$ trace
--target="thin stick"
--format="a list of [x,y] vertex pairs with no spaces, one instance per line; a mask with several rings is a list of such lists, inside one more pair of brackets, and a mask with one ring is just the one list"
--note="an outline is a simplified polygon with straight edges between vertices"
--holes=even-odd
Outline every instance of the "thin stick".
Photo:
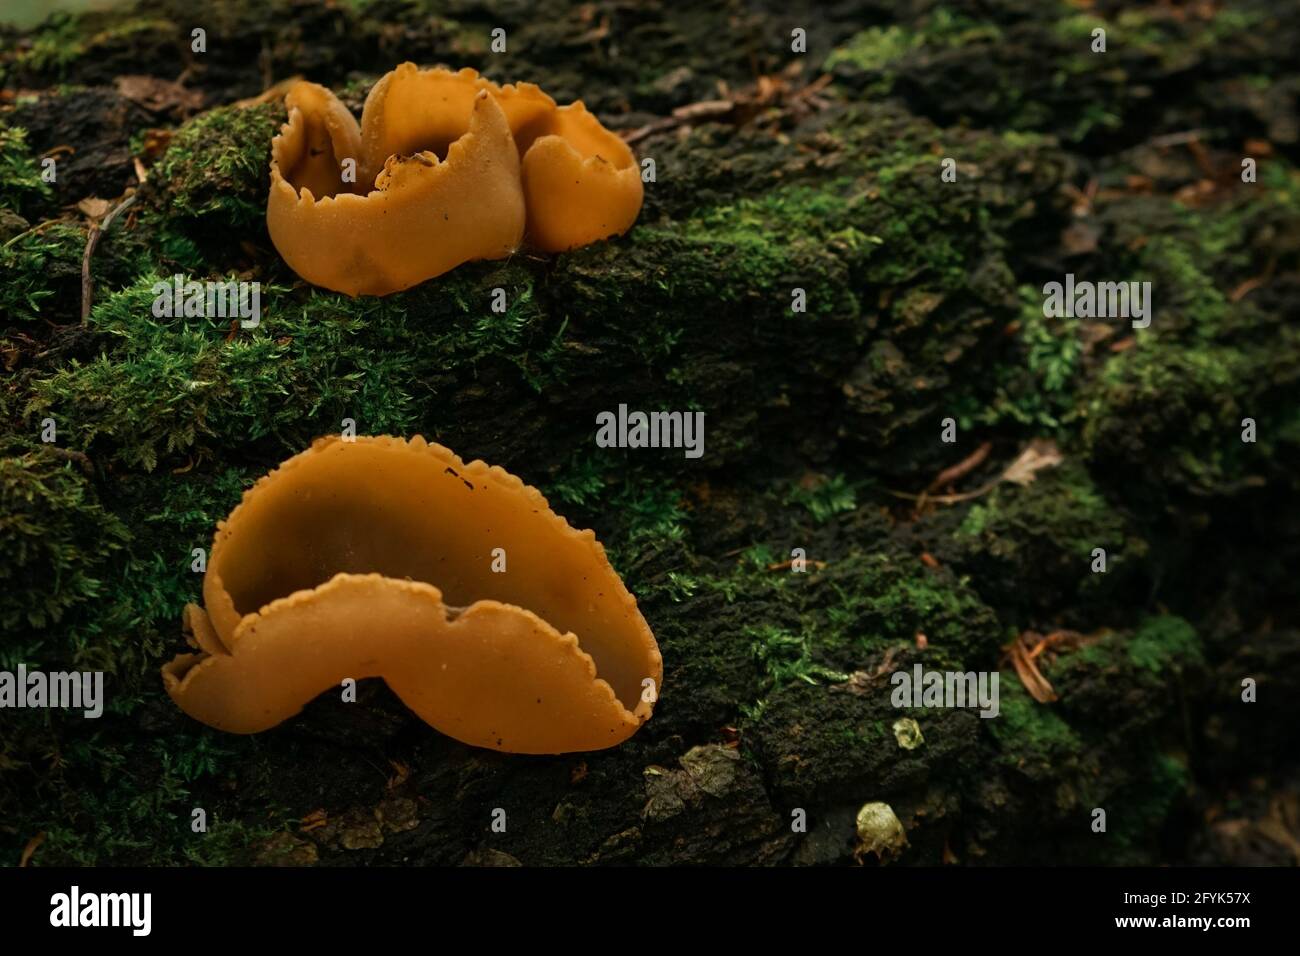
[[955,482],[979,466],[988,456],[992,448],[992,443],[985,441],[974,452],[960,462],[942,471],[931,483],[926,491],[934,491],[951,484]]
[[90,268],[93,255],[98,245],[101,234],[109,229],[117,216],[131,206],[137,198],[137,194],[133,193],[105,216],[102,226],[92,221],[88,235],[82,265],[82,294],[81,323],[83,328],[87,323],[93,302],[93,281]]

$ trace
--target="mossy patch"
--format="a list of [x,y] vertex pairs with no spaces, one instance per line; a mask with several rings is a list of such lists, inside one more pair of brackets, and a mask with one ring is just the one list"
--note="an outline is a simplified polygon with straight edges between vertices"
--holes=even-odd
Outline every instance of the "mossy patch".
[[270,141],[286,118],[283,103],[275,102],[250,107],[224,106],[202,113],[181,126],[151,171],[149,184],[144,195],[146,216],[160,232],[160,241],[165,259],[189,270],[209,266],[215,261],[229,260],[239,249],[240,240],[268,244],[264,223],[269,182]]
[[1133,665],[1159,674],[1198,665],[1202,662],[1202,644],[1194,628],[1184,619],[1169,614],[1146,619],[1127,641],[1127,654]]
[[8,210],[14,213],[31,215],[36,209],[51,197],[52,191],[42,177],[42,168],[28,147],[26,131],[20,127],[12,127],[0,122],[0,210]]
[[[1144,563],[1149,547],[1120,510],[1107,500],[1084,468],[1077,463],[1068,463],[1058,468],[1047,470],[1026,486],[1003,483],[969,506],[952,538],[962,570],[971,576],[974,587],[987,600],[1001,608],[1016,608],[1022,624],[1044,610],[1081,605],[1095,609],[1106,596],[1115,596],[1131,573]],[[1100,558],[1095,549],[1104,550],[1104,571],[1094,568]]]
[[0,566],[0,626],[13,635],[26,634],[28,640],[6,644],[0,651],[7,667],[41,656],[41,643],[34,635],[63,621],[69,611],[104,596],[104,580],[127,536],[124,525],[100,502],[94,486],[75,461],[57,454],[58,448],[35,444],[20,444],[10,440],[0,450],[0,548],[6,559]]
[[986,721],[990,731],[1002,748],[1004,761],[1013,766],[1030,769],[1038,774],[1050,766],[1077,759],[1085,747],[1084,741],[1050,704],[1041,704],[1034,700],[1014,676],[1006,675],[1000,682],[1000,711],[998,717]]

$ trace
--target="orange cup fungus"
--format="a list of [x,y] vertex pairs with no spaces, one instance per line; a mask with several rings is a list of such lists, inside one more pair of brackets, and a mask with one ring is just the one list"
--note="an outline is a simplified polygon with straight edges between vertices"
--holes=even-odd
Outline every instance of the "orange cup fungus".
[[445,272],[466,261],[507,257],[524,242],[541,251],[565,251],[625,232],[638,216],[644,195],[639,168],[629,147],[577,102],[561,107],[534,84],[497,86],[473,70],[419,69],[408,61],[378,80],[366,99],[360,124],[329,89],[300,81],[287,94],[288,120],[272,143],[267,223],[274,245],[294,271],[313,284],[349,294],[389,295]]
[[662,660],[653,634],[591,531],[577,531],[551,510],[540,492],[498,467],[464,462],[449,450],[420,438],[364,437],[349,440],[325,437],[257,482],[217,530],[204,580],[205,608],[186,606],[185,627],[198,652],[179,655],[161,670],[166,691],[184,712],[213,728],[236,733],[257,733],[290,718],[315,696],[349,678],[381,677],[424,722],[463,742],[500,751],[537,754],[597,750],[624,742],[650,717],[662,678]]

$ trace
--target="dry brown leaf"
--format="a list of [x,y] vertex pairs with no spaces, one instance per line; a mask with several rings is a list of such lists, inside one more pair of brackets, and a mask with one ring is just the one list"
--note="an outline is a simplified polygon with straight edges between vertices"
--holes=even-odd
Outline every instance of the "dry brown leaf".
[[164,112],[177,109],[183,112],[192,112],[202,107],[204,99],[202,91],[187,89],[176,82],[145,75],[125,75],[117,78],[116,84],[118,92],[122,97],[138,104],[153,112]]
[[151,164],[166,151],[172,141],[173,135],[172,131],[164,129],[150,129],[145,131],[141,152],[137,158]]
[[1047,439],[1034,439],[1003,473],[1002,480],[1024,486],[1033,482],[1038,471],[1060,465],[1064,459],[1054,442]]
[[898,647],[891,647],[886,652],[880,664],[870,671],[862,670],[851,673],[846,681],[838,684],[831,685],[830,690],[834,692],[847,692],[857,695],[867,693],[876,682],[886,673],[893,670],[895,657],[898,651]]
[[301,819],[300,832],[308,832],[325,826],[328,822],[328,813],[322,808],[313,811]]
[[109,201],[95,197],[88,197],[81,200],[77,205],[78,210],[92,220],[101,220],[113,206]]
[[1033,659],[1026,650],[1025,637],[1039,637],[1032,632],[1026,632],[1008,646],[1007,650],[1011,661],[1023,686],[1030,695],[1039,703],[1050,703],[1058,699],[1052,686],[1038,669]]
[[387,781],[387,790],[393,790],[405,783],[409,777],[411,772],[411,768],[403,762],[390,759],[389,762],[396,774]]
[[1060,240],[1063,251],[1066,255],[1082,255],[1090,253],[1097,249],[1101,233],[1100,228],[1092,223],[1081,220],[1076,220],[1069,226],[1061,231]]
[[954,852],[953,852],[947,839],[945,841],[942,852],[942,863],[946,865],[957,865],[960,861]]

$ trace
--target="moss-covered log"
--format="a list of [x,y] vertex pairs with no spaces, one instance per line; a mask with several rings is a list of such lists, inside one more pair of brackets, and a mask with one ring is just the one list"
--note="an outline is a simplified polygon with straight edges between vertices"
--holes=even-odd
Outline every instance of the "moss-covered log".
[[[65,712],[6,711],[0,721],[0,852],[13,861],[42,833],[33,863],[854,863],[857,808],[887,801],[908,830],[902,864],[1285,861],[1285,846],[1228,838],[1205,818],[1256,824],[1273,792],[1295,794],[1300,668],[1295,572],[1300,563],[1300,191],[1295,24],[1262,1],[1203,8],[1021,0],[954,14],[930,3],[734,4],[254,0],[196,4],[165,0],[0,32],[0,666],[106,670],[109,711],[96,721]],[[252,738],[225,736],[186,719],[163,694],[157,667],[181,648],[180,608],[200,595],[192,555],[257,477],[350,418],[363,433],[421,434],[536,483],[571,523],[596,529],[664,650],[666,684],[653,721],[617,750],[549,759],[470,750],[426,728],[379,682],[364,683],[356,706],[324,696],[289,724]],[[279,99],[242,103],[293,74],[335,87],[357,112],[373,79],[404,59],[477,67],[499,81],[538,81],[561,102],[580,97],[612,127],[631,133],[657,173],[629,235],[563,255],[474,263],[395,296],[353,299],[303,285],[274,252],[264,222],[269,142],[285,116]],[[1042,285],[1067,273],[1154,284],[1151,327],[1044,315]],[[616,406],[705,412],[705,454],[595,448],[594,416]],[[888,676],[915,666],[1001,673],[1000,716],[986,721],[970,710],[898,711]],[[261,282],[261,324],[153,316],[154,285],[173,276]],[[1035,665],[1057,700],[1037,701],[1011,663],[1022,634],[1047,636]],[[136,199],[100,238],[88,263],[94,308],[80,321],[88,232],[129,189]],[[1035,439],[1061,457],[1022,481],[1000,479]],[[961,477],[932,482],[987,443]],[[510,36],[507,56],[488,49],[494,27]],[[209,833],[191,832],[192,808],[207,810]],[[790,52],[793,28],[808,31],[807,53]],[[1258,682],[1259,703],[1242,703],[1242,679]],[[1105,836],[1089,827],[1096,807],[1110,814]],[[673,111],[705,100],[713,107],[670,121]],[[1258,179],[1242,181],[1242,157],[1258,160]],[[506,833],[491,830],[493,808],[507,810]]]

